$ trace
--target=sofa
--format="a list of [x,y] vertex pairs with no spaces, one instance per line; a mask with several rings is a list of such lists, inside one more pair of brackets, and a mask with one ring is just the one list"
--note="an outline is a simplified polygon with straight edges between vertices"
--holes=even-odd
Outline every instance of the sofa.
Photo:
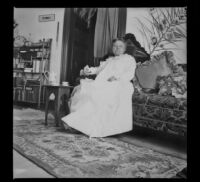
[[142,64],[138,64],[136,70],[136,75],[133,81],[135,91],[132,98],[133,114],[133,125],[148,128],[155,130],[169,133],[185,137],[187,136],[187,95],[186,74],[186,70],[180,65],[176,64],[174,57],[173,52],[169,51],[165,51]]
[[[155,130],[169,133],[174,134],[181,136],[187,136],[187,101],[186,70],[183,70],[183,66],[177,65],[172,51],[165,51],[151,58],[152,59],[141,64],[137,62],[137,66],[135,72],[135,77],[132,81],[134,88],[134,93],[132,98],[133,118],[133,127],[138,126],[148,128]],[[79,84],[81,79],[87,78],[91,79],[95,79],[96,75],[84,75],[78,77],[75,85]]]

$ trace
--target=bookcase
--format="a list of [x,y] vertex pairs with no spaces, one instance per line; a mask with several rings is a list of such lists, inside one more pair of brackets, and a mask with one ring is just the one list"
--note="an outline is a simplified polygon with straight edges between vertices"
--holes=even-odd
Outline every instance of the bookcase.
[[46,84],[47,80],[47,75],[49,71],[50,66],[50,62],[51,50],[52,39],[47,39],[49,40],[42,39],[44,40],[37,43],[30,43],[26,45],[19,47],[14,47],[13,70],[13,101],[16,101],[32,103],[38,104],[38,107],[40,107],[41,103],[45,103],[44,99],[45,87],[42,85]]

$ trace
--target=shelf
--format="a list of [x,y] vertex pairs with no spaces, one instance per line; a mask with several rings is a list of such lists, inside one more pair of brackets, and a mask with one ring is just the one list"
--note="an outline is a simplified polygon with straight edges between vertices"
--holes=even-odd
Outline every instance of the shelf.
[[[41,62],[42,58],[42,57],[32,57],[32,61],[36,61],[40,60]],[[43,61],[44,60],[48,60],[50,58],[47,58],[43,57]],[[36,59],[38,60],[33,60]]]
[[33,74],[42,74],[39,72],[25,72],[24,70],[24,73]]
[[[27,103],[38,104],[38,102],[29,101],[19,100],[14,100],[14,102],[20,102]],[[39,102],[42,103],[44,103],[44,101]]]
[[25,69],[23,68],[14,68],[12,69],[18,71],[16,70],[20,71],[23,71]]
[[15,89],[24,89],[24,84],[23,86],[21,85],[19,85],[17,86],[12,87]]
[[27,85],[24,87],[40,87],[40,85]]
[[25,72],[22,70],[12,70],[15,72]]
[[39,72],[28,72],[17,70],[12,70],[15,72],[29,74],[43,74]]
[[[32,60],[24,61],[21,60],[20,62],[23,63],[29,63],[33,61],[42,61],[42,57],[32,57]],[[50,58],[43,57],[43,60],[49,60]]]
[[37,104],[38,102],[29,101],[21,100],[15,100],[15,102],[20,102],[33,103]]

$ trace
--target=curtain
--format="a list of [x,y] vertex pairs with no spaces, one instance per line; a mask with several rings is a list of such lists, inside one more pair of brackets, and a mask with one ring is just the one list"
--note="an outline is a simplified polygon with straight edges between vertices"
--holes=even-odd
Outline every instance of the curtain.
[[110,51],[111,45],[113,39],[118,37],[119,36],[124,36],[126,25],[126,8],[98,8],[97,15],[96,25],[95,29],[94,48],[94,57],[97,58],[102,57]]
[[126,31],[126,26],[127,12],[127,8],[119,8],[118,23],[118,28],[117,37],[123,37],[125,35]]
[[65,8],[64,16],[63,31],[62,49],[61,58],[61,65],[60,78],[61,82],[64,81],[66,81],[67,74],[67,67],[68,67],[70,63],[69,62],[70,50],[72,42],[71,39],[73,38],[70,36],[71,30],[72,16],[72,12],[71,8]]

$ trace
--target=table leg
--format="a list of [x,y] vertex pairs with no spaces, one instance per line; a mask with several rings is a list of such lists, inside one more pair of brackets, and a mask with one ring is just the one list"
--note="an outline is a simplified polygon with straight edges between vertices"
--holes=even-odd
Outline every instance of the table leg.
[[[64,109],[63,107],[61,111],[61,106],[66,107],[65,104],[66,100],[70,99],[69,98],[70,90],[68,89],[64,89],[60,88],[57,94],[56,107],[55,106],[56,110],[56,122],[57,126],[62,126],[61,116],[63,116]],[[67,110],[68,108],[68,103],[67,105]],[[66,113],[65,114],[66,116]]]
[[47,125],[48,124],[47,119],[48,121],[48,116],[49,102],[49,91],[46,90],[46,94],[45,105],[45,125]]
[[59,113],[61,101],[60,103],[60,94],[59,89],[56,94],[55,103],[55,117],[56,127],[60,126],[59,125],[60,115]]

